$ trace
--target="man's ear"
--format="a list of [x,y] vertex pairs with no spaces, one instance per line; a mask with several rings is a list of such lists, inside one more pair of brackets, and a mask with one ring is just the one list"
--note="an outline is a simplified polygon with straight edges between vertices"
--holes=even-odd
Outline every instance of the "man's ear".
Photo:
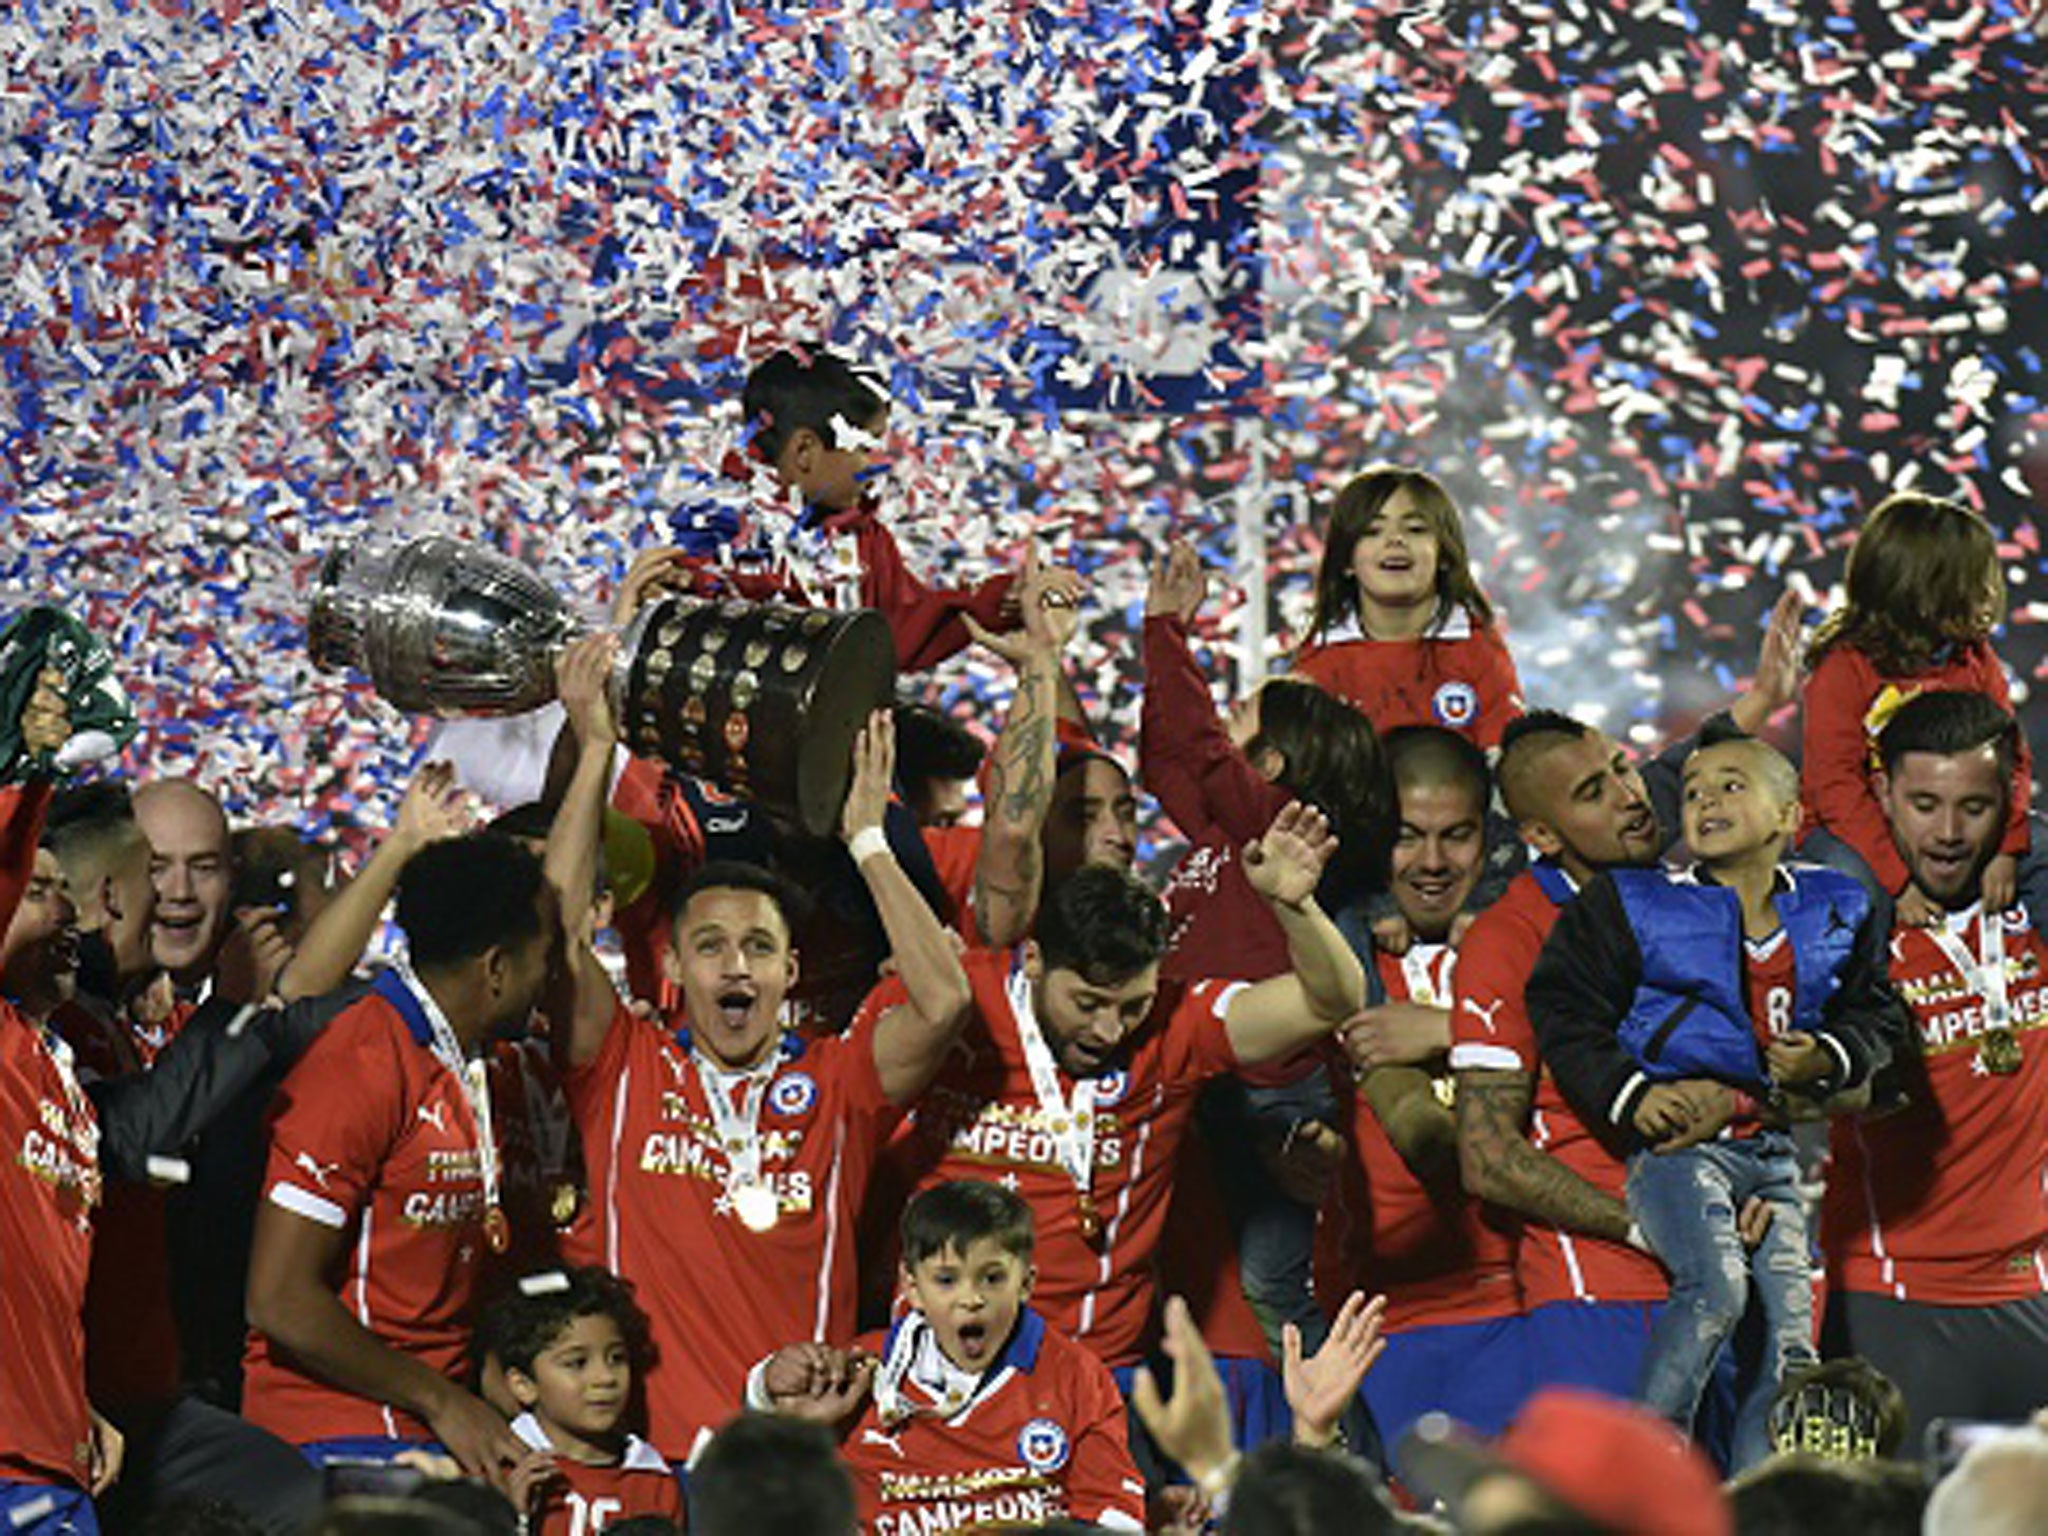
[[1528,818],[1519,823],[1519,831],[1525,842],[1535,848],[1540,855],[1553,858],[1561,854],[1564,848],[1563,841],[1547,823],[1534,818]]
[[1044,969],[1041,951],[1035,939],[1026,939],[1023,946],[1023,966],[1025,975],[1028,981],[1035,986],[1042,982]]
[[660,963],[663,976],[670,984],[680,987],[683,980],[682,969],[676,938],[672,933],[669,942],[662,946]]
[[1038,1277],[1038,1270],[1035,1264],[1027,1264],[1020,1289],[1020,1300],[1028,1302],[1034,1292]]
[[799,428],[789,436],[777,458],[777,466],[786,478],[801,482],[815,472],[820,458],[825,450],[822,440],[814,429]]
[[1871,788],[1876,799],[1881,803],[1889,800],[1890,788],[1890,779],[1885,769],[1879,767],[1871,771]]

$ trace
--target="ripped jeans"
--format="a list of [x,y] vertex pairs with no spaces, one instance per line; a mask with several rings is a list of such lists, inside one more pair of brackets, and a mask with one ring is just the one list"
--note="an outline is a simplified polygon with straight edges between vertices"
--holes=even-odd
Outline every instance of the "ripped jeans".
[[[1769,1454],[1768,1415],[1773,1396],[1787,1374],[1815,1362],[1813,1284],[1805,1214],[1797,1188],[1797,1163],[1791,1137],[1768,1129],[1751,1138],[1715,1141],[1670,1154],[1636,1152],[1627,1164],[1627,1202],[1631,1216],[1671,1276],[1669,1300],[1651,1331],[1639,1397],[1688,1433],[1721,1349],[1734,1336],[1753,1289],[1763,1314],[1763,1359],[1737,1361],[1738,1415],[1734,1439],[1732,1472],[1751,1466]],[[1755,1252],[1747,1251],[1737,1227],[1737,1214],[1751,1197],[1769,1201],[1774,1219]]]

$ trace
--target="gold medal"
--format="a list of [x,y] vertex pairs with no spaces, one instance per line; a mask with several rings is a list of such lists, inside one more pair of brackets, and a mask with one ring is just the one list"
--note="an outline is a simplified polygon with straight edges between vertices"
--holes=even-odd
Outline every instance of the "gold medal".
[[742,1182],[735,1182],[728,1190],[735,1213],[746,1228],[756,1233],[769,1231],[779,1221],[780,1207],[778,1197],[768,1185],[755,1179]]
[[1104,1232],[1104,1225],[1092,1196],[1085,1191],[1077,1195],[1076,1207],[1078,1228],[1083,1239],[1092,1246],[1099,1242]]
[[501,1207],[494,1204],[487,1207],[484,1218],[484,1228],[486,1240],[493,1253],[502,1255],[508,1251],[510,1244],[509,1224]]
[[1998,1027],[1988,1031],[1981,1037],[1976,1059],[1988,1074],[1998,1076],[2011,1076],[2020,1071],[2024,1063],[2023,1048],[2014,1031],[2008,1027]]
[[555,1186],[550,1201],[550,1217],[556,1227],[566,1227],[574,1220],[581,1206],[581,1191],[574,1182],[566,1181]]

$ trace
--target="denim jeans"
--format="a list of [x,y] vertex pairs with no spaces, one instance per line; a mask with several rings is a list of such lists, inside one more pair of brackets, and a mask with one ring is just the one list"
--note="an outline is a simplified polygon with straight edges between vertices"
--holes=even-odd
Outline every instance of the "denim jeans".
[[[1652,1329],[1639,1395],[1646,1404],[1689,1433],[1721,1350],[1734,1334],[1753,1292],[1764,1316],[1762,1359],[1738,1361],[1738,1409],[1731,1469],[1738,1472],[1770,1454],[1767,1420],[1772,1397],[1788,1372],[1815,1362],[1813,1286],[1805,1215],[1797,1190],[1797,1164],[1790,1137],[1781,1131],[1766,1131],[1753,1138],[1717,1141],[1669,1154],[1637,1152],[1628,1161],[1627,1194],[1630,1214],[1671,1276],[1670,1299]],[[1752,1197],[1769,1201],[1774,1219],[1755,1252],[1748,1252],[1737,1227],[1737,1214]]]

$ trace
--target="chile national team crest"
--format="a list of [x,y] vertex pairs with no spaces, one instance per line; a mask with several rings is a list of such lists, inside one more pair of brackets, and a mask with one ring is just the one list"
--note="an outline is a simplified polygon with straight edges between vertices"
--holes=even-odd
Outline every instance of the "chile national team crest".
[[1070,1449],[1068,1437],[1062,1426],[1054,1420],[1041,1417],[1030,1421],[1021,1429],[1017,1442],[1017,1450],[1020,1458],[1028,1469],[1042,1475],[1055,1472],[1065,1465]]
[[768,1091],[768,1102],[773,1112],[786,1117],[794,1117],[808,1112],[816,1102],[818,1091],[815,1081],[809,1074],[801,1071],[793,1071],[780,1076]]
[[1437,688],[1432,698],[1432,711],[1440,724],[1453,729],[1461,729],[1472,722],[1478,711],[1478,697],[1476,689],[1470,684],[1462,681],[1451,681]]
[[1128,1074],[1125,1069],[1117,1068],[1102,1073],[1095,1079],[1094,1104],[1098,1107],[1106,1107],[1118,1103],[1128,1090]]

